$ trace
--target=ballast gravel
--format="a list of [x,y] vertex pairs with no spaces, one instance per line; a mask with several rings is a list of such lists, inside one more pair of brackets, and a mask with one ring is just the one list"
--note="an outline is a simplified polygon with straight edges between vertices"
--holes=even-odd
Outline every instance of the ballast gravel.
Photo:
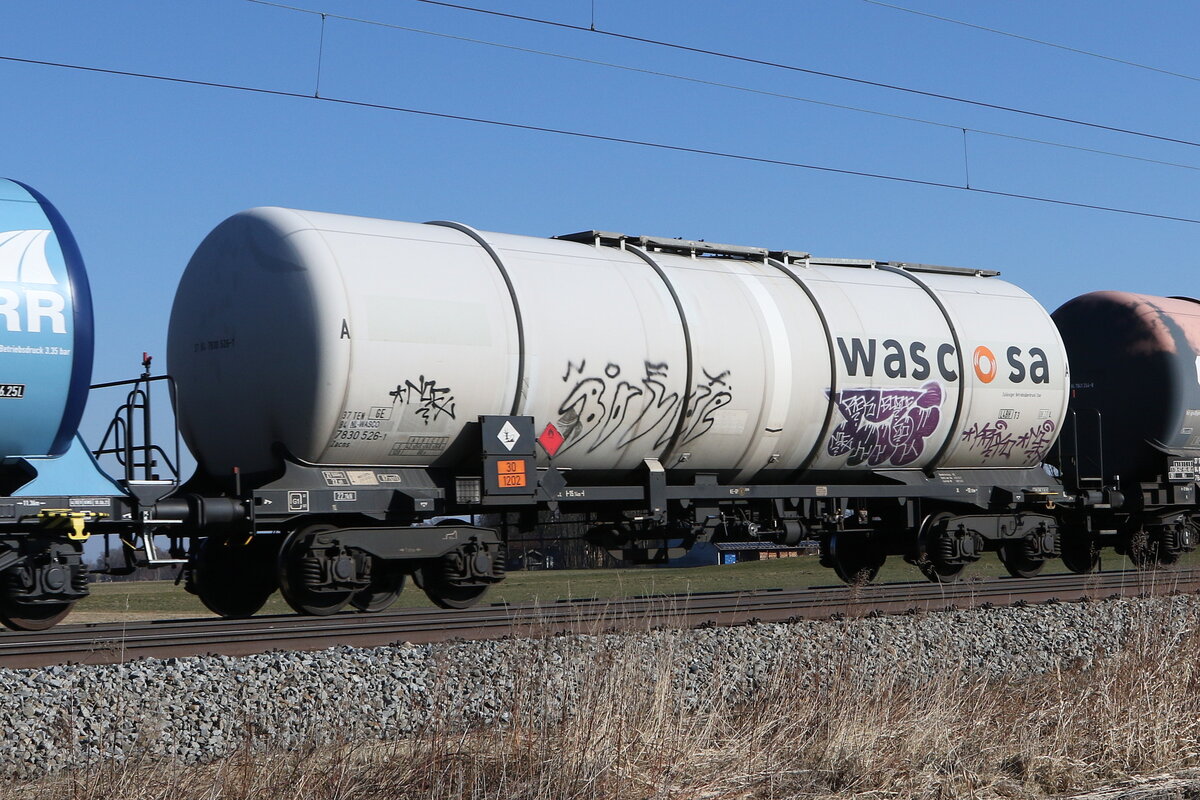
[[189,763],[213,760],[244,747],[285,748],[320,742],[399,737],[432,727],[501,724],[515,713],[566,714],[587,683],[618,670],[632,693],[667,686],[673,698],[687,708],[702,709],[717,701],[748,697],[786,670],[798,690],[816,686],[849,663],[864,674],[902,675],[913,679],[951,668],[997,676],[1045,671],[1112,653],[1152,621],[1179,635],[1195,629],[1200,619],[1200,598],[1180,596],[1168,598],[1116,600],[739,627],[612,633],[369,648],[338,647],[318,652],[278,652],[236,658],[216,656],[141,661],[109,666],[65,666],[0,672],[0,770],[18,780],[108,760],[169,758]]

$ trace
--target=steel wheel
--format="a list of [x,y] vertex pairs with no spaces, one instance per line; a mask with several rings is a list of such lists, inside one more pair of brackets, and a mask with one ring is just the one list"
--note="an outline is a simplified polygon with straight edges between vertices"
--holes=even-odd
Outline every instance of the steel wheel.
[[[446,560],[455,557],[453,552],[441,558],[425,562],[414,574],[415,581],[433,603],[439,607],[447,609],[464,609],[475,605],[488,591],[490,584],[465,585],[447,577],[447,565]],[[471,523],[460,519],[445,519],[438,522],[437,526],[465,526]]]
[[1155,570],[1159,565],[1172,563],[1175,559],[1165,560],[1164,555],[1169,558],[1169,554],[1165,554],[1159,542],[1146,529],[1141,519],[1134,517],[1129,521],[1125,538],[1125,547],[1126,553],[1132,564],[1140,570]]
[[224,618],[246,618],[259,611],[276,588],[273,570],[274,542],[256,537],[246,544],[236,544],[222,537],[207,537],[200,543],[195,560],[191,568],[189,589],[194,592],[207,609]]
[[831,565],[840,579],[848,584],[866,584],[874,580],[886,559],[886,555],[872,548],[871,544],[862,534],[856,535],[838,532],[831,535],[828,544],[828,553]]
[[349,603],[359,611],[371,613],[382,611],[391,606],[399,597],[406,583],[406,577],[404,573],[391,569],[387,563],[375,558],[372,564],[372,581],[369,587],[355,593]]
[[965,564],[935,564],[931,562],[919,562],[917,566],[925,577],[931,582],[948,584],[958,582],[966,566]]
[[1100,565],[1100,548],[1094,537],[1085,533],[1074,535],[1067,531],[1062,538],[1062,560],[1067,569],[1074,573],[1085,574],[1096,571]]
[[997,553],[1006,570],[1012,577],[1021,578],[1032,578],[1037,576],[1045,566],[1045,559],[1031,558],[1025,551],[1025,547],[1022,541],[1004,542]]
[[1182,555],[1179,551],[1172,550],[1167,547],[1160,541],[1155,544],[1154,566],[1169,566],[1177,563]]
[[287,534],[280,548],[277,561],[277,574],[281,593],[288,605],[299,614],[322,616],[335,614],[346,606],[354,593],[350,591],[318,592],[307,590],[304,579],[305,570],[312,565],[308,558],[311,541],[316,535],[337,529],[333,525],[316,524],[294,530]]
[[946,520],[954,516],[948,512],[940,512],[926,517],[922,523],[918,535],[917,548],[918,552],[915,564],[927,580],[937,583],[954,583],[958,581],[966,567],[966,563],[956,564],[943,563],[936,561],[930,557],[928,543],[932,532]]
[[475,605],[486,593],[490,587],[489,585],[475,586],[465,586],[452,583],[444,577],[441,562],[435,561],[431,565],[421,568],[421,587],[432,602],[439,607],[447,609],[465,609]]
[[51,628],[67,616],[74,604],[73,602],[31,604],[6,599],[0,602],[0,620],[6,628],[16,631],[39,631]]

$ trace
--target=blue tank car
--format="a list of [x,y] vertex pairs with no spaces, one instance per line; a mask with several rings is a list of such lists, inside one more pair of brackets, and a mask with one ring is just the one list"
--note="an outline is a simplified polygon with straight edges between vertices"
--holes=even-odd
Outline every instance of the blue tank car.
[[72,234],[55,207],[38,192],[16,181],[0,179],[0,461],[0,488],[7,495],[27,480],[27,472],[15,460],[25,457],[55,457],[67,452],[78,427],[87,397],[92,367],[94,335],[90,293],[83,262]]
[[[77,458],[60,458],[71,450],[88,396],[93,357],[94,333],[90,291],[79,250],[61,215],[45,197],[24,184],[0,178],[0,576],[0,623],[10,628],[35,630],[48,627],[64,617],[76,601],[87,594],[87,571],[83,562],[84,525],[119,514],[112,505],[121,498],[120,488],[109,482],[73,483],[67,495],[33,496],[28,490],[54,491],[50,473],[66,468],[78,476]],[[99,497],[79,497],[85,486],[93,486]],[[101,477],[89,459],[92,477]]]

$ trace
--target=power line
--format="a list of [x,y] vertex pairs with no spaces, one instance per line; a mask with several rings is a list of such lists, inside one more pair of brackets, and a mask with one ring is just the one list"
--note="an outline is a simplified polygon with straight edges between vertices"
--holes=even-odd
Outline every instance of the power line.
[[877,0],[862,0],[864,2],[906,13],[978,30],[1072,53],[1187,80],[1200,82],[1200,77],[1178,72],[1070,46],[1031,37],[1007,31],[921,11]]
[[962,191],[991,196],[1154,219],[1200,225],[1200,219],[1045,197],[879,173],[874,173],[708,149],[513,122],[320,95],[162,75],[11,56],[0,56],[0,61],[164,82],[175,84],[205,87],[369,109],[390,111],[431,118],[466,122],[508,129],[527,131],[688,154],[879,180],[896,183]]
[[[671,49],[826,78],[1005,112],[1116,133],[1200,148],[1200,142],[1130,129],[945,94],[860,78],[714,50],[567,23],[464,5],[443,0],[411,0],[420,3],[474,13],[598,35]],[[268,0],[245,0],[252,3],[315,13],[320,13]],[[351,17],[341,17],[348,20],[367,21]]]
[[339,15],[267,0],[248,0],[258,4],[321,17],[323,30],[325,18],[331,18],[343,21],[505,50],[691,83],[863,114],[1018,141],[1187,170],[1200,171],[1200,166],[1152,158],[1038,138],[1005,133],[844,104],[836,103],[691,76],[514,45],[499,42],[375,20]]

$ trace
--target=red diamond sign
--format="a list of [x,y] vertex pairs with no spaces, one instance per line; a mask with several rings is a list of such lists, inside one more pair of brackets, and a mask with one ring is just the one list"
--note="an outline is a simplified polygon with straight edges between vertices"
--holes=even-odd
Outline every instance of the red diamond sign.
[[564,437],[553,424],[548,423],[543,431],[537,439],[549,456],[553,457],[564,442]]

